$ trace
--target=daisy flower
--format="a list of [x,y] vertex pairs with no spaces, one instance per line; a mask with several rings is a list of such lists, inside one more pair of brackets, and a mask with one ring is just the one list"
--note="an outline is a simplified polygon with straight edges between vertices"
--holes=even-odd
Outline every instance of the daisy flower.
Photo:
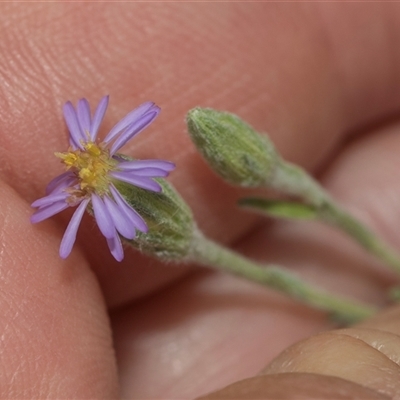
[[121,261],[124,255],[120,236],[130,240],[135,238],[137,230],[146,233],[148,229],[146,222],[127,202],[115,186],[117,180],[151,191],[160,192],[162,187],[153,179],[166,176],[176,167],[173,163],[161,160],[141,160],[129,161],[118,155],[117,151],[136,135],[153,122],[160,112],[160,108],[151,102],[144,103],[132,111],[116,124],[101,142],[97,142],[97,135],[108,105],[108,95],[100,101],[92,117],[89,104],[86,99],[79,100],[75,111],[70,101],[65,104],[63,110],[65,120],[69,130],[69,140],[70,146],[67,152],[55,153],[62,161],[66,168],[65,172],[53,179],[46,188],[46,196],[31,203],[37,209],[31,218],[31,223],[38,223],[56,214],[69,207],[77,207],[63,236],[60,247],[60,256],[65,259],[70,253],[76,239],[76,234],[85,210],[90,209],[101,232],[106,238],[110,251],[116,260]]

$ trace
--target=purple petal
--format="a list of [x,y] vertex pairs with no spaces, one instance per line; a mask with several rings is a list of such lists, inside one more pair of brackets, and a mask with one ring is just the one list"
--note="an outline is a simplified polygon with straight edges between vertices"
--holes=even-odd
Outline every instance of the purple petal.
[[122,157],[121,154],[115,154],[111,157],[116,161],[118,162],[122,162],[126,161],[126,158]]
[[116,232],[114,237],[110,239],[107,238],[107,243],[111,253],[118,262],[122,261],[122,260],[124,256],[123,248],[121,242],[121,241],[117,233]]
[[112,155],[116,152],[130,140],[136,135],[146,128],[146,127],[150,125],[157,116],[159,112],[159,108],[158,111],[149,112],[144,115],[139,119],[131,124],[126,129],[118,138],[113,144],[110,150],[110,154]]
[[75,144],[71,138],[71,137],[70,135],[69,141],[70,147],[71,147],[73,151],[77,150],[78,148]]
[[90,200],[91,199],[86,199],[81,202],[76,210],[73,215],[63,236],[60,247],[59,253],[61,258],[65,259],[70,253],[74,244],[76,239],[76,235],[85,210]]
[[116,229],[122,236],[128,239],[133,239],[136,234],[134,226],[128,218],[127,218],[123,209],[119,208],[119,206],[106,195],[103,200],[110,214]]
[[108,105],[109,97],[110,96],[106,96],[101,99],[101,100],[98,105],[93,118],[90,131],[91,133],[91,140],[94,141],[96,139],[99,127],[103,119]]
[[114,171],[109,174],[113,177],[118,180],[129,183],[138,187],[146,189],[151,191],[160,192],[162,191],[160,184],[147,177],[139,177],[129,173],[130,172],[118,171]]
[[125,161],[121,162],[118,164],[118,168],[120,168],[124,170],[133,170],[145,168],[154,168],[166,171],[172,171],[176,167],[174,163],[168,161],[160,160],[140,160],[136,161]]
[[86,138],[86,142],[89,139],[90,135],[91,120],[90,107],[88,102],[85,98],[78,100],[77,109],[77,114],[79,125]]
[[112,140],[122,131],[130,125],[135,122],[148,112],[154,107],[159,108],[152,102],[145,102],[135,109],[129,113],[116,124],[107,135],[105,139],[104,138],[104,143],[108,143]]
[[86,143],[85,137],[80,127],[75,110],[72,104],[68,101],[63,107],[64,117],[66,123],[68,127],[70,134],[70,138],[73,144],[78,148],[83,149],[81,144],[81,140],[84,140]]
[[126,171],[124,172],[129,172],[132,176],[143,177],[154,177],[152,178],[160,177],[165,177],[169,175],[169,172],[158,168],[141,168],[143,169],[132,170]]
[[52,180],[50,182],[47,186],[45,191],[47,195],[55,191],[59,191],[69,186],[71,186],[71,183],[75,181],[76,177],[74,173],[70,171],[68,171],[59,175]]
[[115,227],[111,217],[102,199],[96,194],[92,194],[91,198],[92,202],[93,210],[96,221],[99,228],[103,235],[107,238],[111,239],[115,234]]
[[70,196],[71,195],[65,192],[56,192],[49,195],[39,199],[35,201],[30,205],[35,208],[40,207],[45,207],[57,202],[61,201],[65,202],[66,198]]
[[50,205],[40,208],[30,217],[31,223],[37,223],[42,221],[60,212],[69,207],[69,204],[65,201],[58,201],[60,202],[53,203]]
[[62,182],[56,187],[48,194],[53,194],[65,191],[70,188],[78,188],[77,179],[75,175],[70,177],[69,177]]
[[142,232],[146,233],[148,232],[148,228],[146,223],[143,219],[126,201],[116,188],[111,184],[110,190],[117,204],[125,213],[127,218],[131,221],[132,225]]

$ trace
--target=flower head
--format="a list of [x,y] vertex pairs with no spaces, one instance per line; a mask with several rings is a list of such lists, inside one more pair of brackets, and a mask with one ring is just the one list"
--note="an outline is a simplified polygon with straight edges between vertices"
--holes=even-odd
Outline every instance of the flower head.
[[227,112],[223,112],[207,108],[196,107],[188,112],[187,117],[188,131],[194,144],[212,169],[227,182],[244,187],[261,187],[271,180],[279,164],[279,156],[271,140],[265,135],[259,135],[252,127],[235,115]]
[[64,105],[64,117],[70,133],[70,147],[66,153],[55,153],[65,165],[67,171],[52,180],[46,188],[46,196],[32,203],[32,207],[38,208],[31,218],[31,223],[37,223],[54,215],[69,207],[77,207],[65,232],[60,247],[60,256],[65,259],[71,252],[84,211],[88,208],[92,211],[100,231],[106,237],[111,253],[119,262],[124,257],[120,236],[130,240],[135,239],[136,231],[147,232],[147,224],[137,212],[128,204],[114,184],[120,181],[155,192],[161,192],[161,185],[153,179],[166,176],[176,167],[173,163],[161,160],[145,160],[129,161],[117,154],[118,150],[137,134],[147,127],[159,114],[160,108],[151,102],[144,103],[127,115],[113,127],[102,142],[98,143],[97,134],[108,105],[108,95],[101,101],[92,117],[87,99],[79,99],[76,111],[70,101]]

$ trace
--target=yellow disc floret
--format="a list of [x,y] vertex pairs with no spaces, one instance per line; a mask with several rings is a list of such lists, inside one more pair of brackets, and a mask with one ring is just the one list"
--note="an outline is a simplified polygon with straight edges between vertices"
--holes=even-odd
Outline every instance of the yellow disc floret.
[[60,158],[66,166],[68,171],[70,168],[76,175],[79,182],[80,190],[85,194],[96,193],[100,195],[104,195],[109,191],[110,179],[108,173],[112,170],[114,170],[117,163],[110,155],[108,150],[101,148],[103,147],[92,142],[85,143],[81,143],[85,150],[78,149],[69,151],[64,153],[55,153],[56,156]]

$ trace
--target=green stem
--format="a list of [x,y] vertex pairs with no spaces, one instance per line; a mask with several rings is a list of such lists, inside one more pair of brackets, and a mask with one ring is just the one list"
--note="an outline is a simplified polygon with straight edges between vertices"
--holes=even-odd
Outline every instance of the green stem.
[[352,216],[334,204],[327,204],[325,208],[318,213],[320,219],[325,222],[342,230],[352,237],[356,239],[361,246],[391,267],[397,272],[400,272],[400,258],[398,254],[382,240]]
[[348,323],[356,322],[372,315],[376,312],[375,308],[344,298],[337,296],[325,291],[318,289],[294,276],[276,265],[260,265],[251,261],[240,255],[209,240],[200,233],[197,233],[195,238],[190,259],[197,263],[217,269],[225,271],[279,291],[294,299],[298,300],[305,304],[318,309],[330,312],[335,319]]
[[322,221],[340,229],[358,242],[361,246],[391,267],[400,274],[400,255],[380,238],[360,222],[339,206],[319,184],[319,183],[299,167],[290,163],[281,160],[271,181],[268,181],[266,185],[272,187],[285,193],[299,197],[302,201],[315,207],[318,213],[318,218]]

